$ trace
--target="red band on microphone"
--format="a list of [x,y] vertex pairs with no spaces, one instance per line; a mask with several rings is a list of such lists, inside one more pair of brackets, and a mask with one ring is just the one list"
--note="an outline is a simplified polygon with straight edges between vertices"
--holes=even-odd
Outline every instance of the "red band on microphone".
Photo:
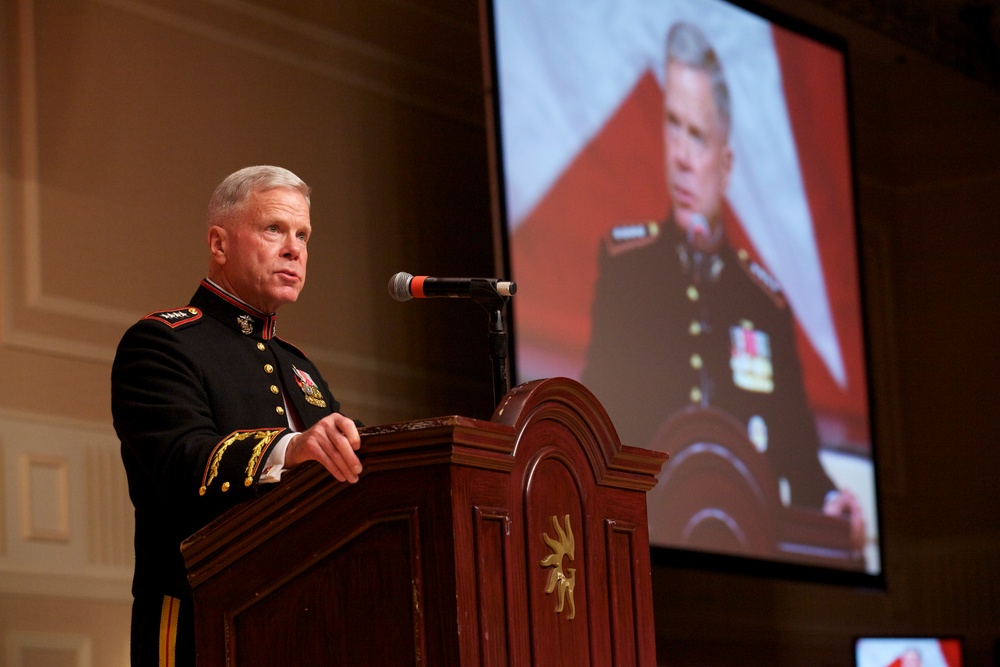
[[416,298],[426,298],[423,289],[424,282],[427,276],[414,276],[411,280],[409,285],[412,296]]

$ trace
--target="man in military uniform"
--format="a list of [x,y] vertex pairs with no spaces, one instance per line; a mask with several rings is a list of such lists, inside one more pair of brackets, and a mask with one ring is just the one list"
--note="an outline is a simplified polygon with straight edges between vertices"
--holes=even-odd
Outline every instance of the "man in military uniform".
[[668,37],[664,105],[666,168],[671,207],[667,221],[616,226],[602,248],[592,320],[592,336],[582,380],[605,405],[626,445],[649,446],[668,417],[689,406],[719,408],[738,420],[757,449],[763,452],[780,481],[782,499],[787,503],[824,509],[831,514],[851,513],[857,546],[863,538],[860,508],[851,494],[838,492],[818,461],[818,438],[804,391],[790,312],[775,279],[760,265],[728,244],[723,231],[723,201],[732,168],[729,94],[717,56],[699,29],[681,22],[672,27]]
[[135,513],[135,571],[133,583],[132,665],[194,665],[191,593],[179,547],[180,542],[228,509],[272,487],[284,471],[310,459],[322,463],[338,481],[356,482],[362,466],[355,452],[361,443],[355,422],[339,413],[339,405],[317,369],[297,348],[275,336],[275,313],[280,306],[296,301],[306,279],[307,244],[311,231],[308,186],[288,170],[266,166],[245,168],[227,177],[214,192],[208,209],[209,272],[187,306],[148,314],[124,334],[112,368],[112,409]]

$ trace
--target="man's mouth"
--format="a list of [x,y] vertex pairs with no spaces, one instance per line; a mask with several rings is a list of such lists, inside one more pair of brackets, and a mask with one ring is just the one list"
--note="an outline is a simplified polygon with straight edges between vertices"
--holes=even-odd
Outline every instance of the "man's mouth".
[[673,187],[673,197],[676,205],[682,208],[689,209],[694,208],[695,200],[696,199],[692,191],[675,184]]

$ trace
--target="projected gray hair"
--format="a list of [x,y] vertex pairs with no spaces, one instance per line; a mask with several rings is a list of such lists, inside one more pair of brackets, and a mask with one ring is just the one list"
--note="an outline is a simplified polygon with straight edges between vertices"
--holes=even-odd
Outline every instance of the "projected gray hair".
[[704,72],[710,79],[713,96],[724,134],[728,136],[731,124],[730,96],[724,73],[719,58],[704,34],[697,26],[686,22],[678,22],[673,25],[668,32],[666,48],[666,64],[675,63]]

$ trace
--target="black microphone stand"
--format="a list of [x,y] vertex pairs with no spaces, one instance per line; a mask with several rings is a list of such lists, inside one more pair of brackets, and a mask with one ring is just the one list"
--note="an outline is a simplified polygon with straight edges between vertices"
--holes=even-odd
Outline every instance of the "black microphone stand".
[[[471,298],[486,310],[489,315],[489,350],[492,366],[494,407],[498,406],[502,399],[510,389],[507,368],[508,342],[504,325],[503,310],[510,297],[501,295],[497,290],[493,281],[485,279],[472,279],[470,291]],[[511,294],[517,288],[511,283]]]

